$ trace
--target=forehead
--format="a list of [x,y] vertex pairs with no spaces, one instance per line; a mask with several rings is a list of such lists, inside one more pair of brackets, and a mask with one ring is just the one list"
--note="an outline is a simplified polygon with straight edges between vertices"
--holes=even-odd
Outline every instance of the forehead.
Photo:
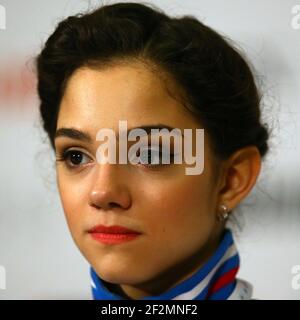
[[[86,67],[76,70],[68,81],[61,103],[58,118],[57,128],[69,126],[89,129],[90,131],[105,127],[114,128],[118,128],[118,120],[126,120],[129,126],[133,127],[150,123],[163,123],[183,129],[186,128],[197,128],[201,127],[198,120],[186,109],[176,97],[176,85],[170,81],[162,79],[159,74],[151,70],[141,63],[124,63],[111,66],[104,69],[94,69]],[[171,96],[169,90],[173,91]]]

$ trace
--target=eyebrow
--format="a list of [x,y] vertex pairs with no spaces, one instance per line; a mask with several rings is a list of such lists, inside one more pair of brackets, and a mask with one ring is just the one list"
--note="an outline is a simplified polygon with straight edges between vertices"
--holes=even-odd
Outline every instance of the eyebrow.
[[72,128],[67,128],[63,127],[56,130],[55,136],[54,138],[56,139],[60,137],[65,137],[73,139],[87,142],[91,142],[92,140],[91,136],[88,133],[78,129]]
[[[73,128],[67,128],[63,127],[58,129],[57,130],[55,134],[55,139],[61,137],[65,137],[70,138],[76,140],[87,142],[92,142],[92,138],[89,133],[85,132],[85,131]],[[130,131],[134,129],[141,129],[145,130],[147,134],[151,134],[151,130],[154,129],[167,129],[171,131],[176,128],[163,124],[154,124],[152,125],[147,125],[130,128],[127,129],[127,131]]]

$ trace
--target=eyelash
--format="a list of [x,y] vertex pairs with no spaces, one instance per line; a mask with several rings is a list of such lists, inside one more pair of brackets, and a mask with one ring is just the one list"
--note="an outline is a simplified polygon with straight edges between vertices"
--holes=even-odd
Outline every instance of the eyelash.
[[[60,153],[62,154],[57,156],[56,161],[64,162],[68,169],[73,170],[83,166],[84,165],[78,164],[73,164],[69,163],[72,161],[69,158],[73,151],[73,153],[75,153],[80,154],[89,158],[92,158],[82,151],[77,149],[67,149]],[[152,163],[144,164],[140,163],[137,165],[139,165],[150,168],[151,167],[152,168],[164,165],[166,165],[161,163],[157,164],[150,164]],[[172,153],[170,153],[170,162],[172,165],[172,161],[174,158],[174,154]],[[164,153],[160,151],[158,152],[159,156],[160,162],[163,154]],[[151,148],[148,148],[149,151],[148,152],[151,157]]]

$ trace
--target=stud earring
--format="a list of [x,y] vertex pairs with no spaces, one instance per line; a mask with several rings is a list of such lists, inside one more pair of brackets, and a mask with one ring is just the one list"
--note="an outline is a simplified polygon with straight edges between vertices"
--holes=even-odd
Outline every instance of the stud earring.
[[229,217],[228,210],[229,210],[227,206],[223,204],[220,205],[221,212],[219,212],[218,217],[219,221],[224,221]]

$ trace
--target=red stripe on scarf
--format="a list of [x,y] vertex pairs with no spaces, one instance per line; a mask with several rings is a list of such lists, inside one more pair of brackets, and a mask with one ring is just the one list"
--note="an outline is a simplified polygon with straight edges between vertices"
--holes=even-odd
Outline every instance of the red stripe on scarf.
[[209,290],[208,295],[210,295],[214,293],[222,288],[234,280],[236,275],[239,268],[240,267],[235,267],[237,268],[232,269],[224,274],[211,286]]

